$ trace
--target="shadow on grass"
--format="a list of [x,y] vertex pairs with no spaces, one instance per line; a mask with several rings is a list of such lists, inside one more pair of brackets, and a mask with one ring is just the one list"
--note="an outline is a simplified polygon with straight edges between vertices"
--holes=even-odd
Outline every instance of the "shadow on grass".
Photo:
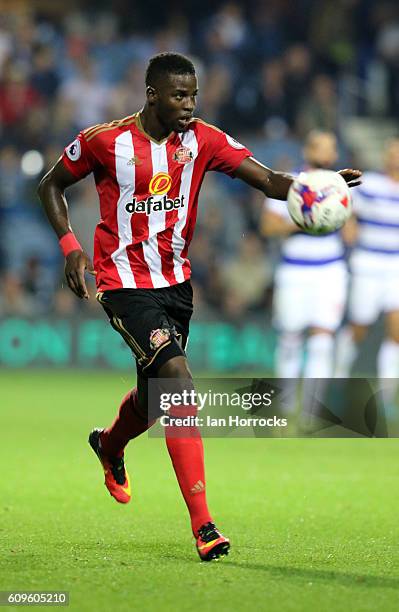
[[372,588],[388,588],[399,589],[399,579],[393,577],[389,577],[342,572],[331,570],[321,570],[313,568],[301,568],[273,566],[251,563],[242,563],[235,561],[228,561],[229,565],[245,569],[260,571],[264,571],[277,578],[282,578],[287,579],[291,578],[305,580],[311,582],[335,582],[343,586],[353,586],[357,585]]
[[[276,566],[258,563],[250,563],[237,561],[228,559],[224,559],[217,563],[230,567],[234,567],[242,570],[259,571],[267,573],[271,578],[287,580],[295,580],[314,583],[333,582],[342,586],[356,586],[370,588],[384,588],[399,589],[399,578],[360,574],[343,572],[331,570],[321,570],[313,568],[298,568],[286,566]],[[186,557],[169,554],[165,556],[165,560],[169,559],[198,563],[198,559],[193,556],[190,560]],[[215,562],[212,562],[204,565],[214,566]]]
[[[217,563],[201,563],[194,548],[186,553],[169,553],[170,545],[158,546],[154,555],[154,542],[119,542],[117,546],[117,553],[114,547],[110,546],[103,548],[103,542],[99,541],[95,543],[73,543],[66,554],[64,544],[60,551],[60,558],[66,568],[83,566],[85,570],[102,569],[102,567],[116,564],[133,567],[137,564],[143,565],[150,564],[155,561],[166,563],[170,562],[188,565],[194,565],[216,569],[215,565],[221,569],[236,568],[242,571],[262,572],[272,579],[279,580],[321,584],[328,583],[346,587],[358,587],[372,589],[378,588],[399,590],[399,578],[393,577],[344,572],[326,569],[292,567],[271,565],[266,563],[255,563],[226,558]],[[53,562],[53,556],[49,557],[48,552],[40,554],[22,550],[16,550],[1,560],[0,565],[4,570],[12,568],[16,573],[33,566],[41,559],[40,567],[50,567]]]

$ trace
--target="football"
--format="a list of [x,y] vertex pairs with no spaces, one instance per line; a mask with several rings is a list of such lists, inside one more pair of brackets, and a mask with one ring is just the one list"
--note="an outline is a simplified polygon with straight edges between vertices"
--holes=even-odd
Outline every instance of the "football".
[[340,229],[352,214],[352,202],[349,188],[342,176],[336,172],[328,170],[313,170],[308,172],[302,172],[295,180],[289,190],[287,203],[289,213],[293,221],[305,232],[316,235],[324,235]]

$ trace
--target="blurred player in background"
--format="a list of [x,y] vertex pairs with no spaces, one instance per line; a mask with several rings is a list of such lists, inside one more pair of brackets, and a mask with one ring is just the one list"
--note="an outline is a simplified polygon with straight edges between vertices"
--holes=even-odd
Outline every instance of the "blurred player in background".
[[350,377],[351,370],[358,353],[358,347],[365,337],[369,328],[377,319],[380,314],[384,313],[385,325],[385,335],[377,355],[377,374],[380,379],[391,379],[384,386],[384,398],[386,405],[393,406],[399,373],[399,137],[389,141],[385,146],[384,165],[384,173],[368,172],[364,174],[363,185],[353,192],[354,208],[354,222],[357,232],[357,239],[350,259],[351,283],[348,314],[349,324],[340,334],[337,347],[336,377]]
[[[334,335],[342,320],[346,301],[347,283],[347,271],[344,259],[344,248],[341,233],[337,232],[323,236],[313,236],[305,233],[298,228],[291,219],[284,202],[267,198],[262,218],[262,231],[265,236],[281,238],[281,260],[276,269],[273,310],[274,323],[278,331],[275,371],[279,378],[296,379],[303,375],[307,379],[327,379],[333,375],[334,349]],[[338,158],[336,137],[332,132],[312,131],[307,136],[303,151],[305,164],[301,171],[317,169],[332,169]],[[286,386],[295,394],[296,384]],[[303,365],[304,348],[308,357]]]
[[[270,170],[252,158],[249,150],[222,131],[193,117],[198,87],[194,66],[186,57],[167,52],[151,59],[146,72],[146,104],[142,110],[128,117],[83,130],[65,150],[60,160],[41,181],[39,193],[49,219],[58,236],[66,260],[65,273],[70,288],[80,298],[88,298],[84,275],[85,270],[95,273],[99,300],[114,327],[132,349],[136,359],[138,385],[123,400],[114,423],[108,429],[96,429],[91,432],[89,442],[99,458],[105,473],[105,484],[113,497],[123,504],[130,500],[130,485],[123,458],[127,443],[147,430],[161,414],[158,404],[156,413],[149,414],[148,397],[148,379],[153,378],[169,379],[175,393],[192,390],[192,379],[185,352],[193,306],[188,249],[195,227],[199,191],[206,171],[215,170],[240,178],[269,197],[285,200],[293,177]],[[207,561],[228,553],[229,541],[216,528],[207,506],[203,447],[199,429],[193,425],[182,427],[174,418],[196,415],[196,406],[181,406],[177,401],[170,410],[171,424],[165,428],[166,443],[179,484],[190,514],[192,528],[200,558]],[[100,200],[101,220],[95,231],[94,266],[75,238],[70,225],[64,190],[93,171]],[[357,184],[361,172],[346,170],[341,172],[348,184]]]

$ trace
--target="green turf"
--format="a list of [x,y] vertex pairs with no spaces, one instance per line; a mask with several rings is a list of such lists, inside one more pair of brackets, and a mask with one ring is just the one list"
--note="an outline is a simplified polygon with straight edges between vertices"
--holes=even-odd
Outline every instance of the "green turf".
[[80,611],[105,610],[230,610],[352,610],[399,610],[398,447],[397,440],[372,440],[214,439],[206,441],[209,502],[218,525],[232,539],[232,554],[220,563],[200,564],[193,546],[186,511],[181,500],[163,440],[144,437],[131,444],[126,456],[134,487],[134,499],[127,507],[116,504],[103,487],[101,468],[85,440],[93,425],[109,424],[119,398],[130,387],[127,375],[8,372],[0,373],[1,468],[0,495],[0,590],[69,590],[70,609]]

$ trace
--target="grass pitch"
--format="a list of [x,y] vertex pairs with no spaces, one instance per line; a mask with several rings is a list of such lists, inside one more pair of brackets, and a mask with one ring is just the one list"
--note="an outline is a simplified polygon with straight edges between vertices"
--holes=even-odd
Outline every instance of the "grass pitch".
[[398,503],[399,453],[397,440],[376,440],[210,439],[205,441],[209,503],[218,526],[232,539],[231,556],[218,563],[200,563],[191,537],[188,519],[163,440],[143,436],[129,445],[126,458],[134,489],[132,503],[120,507],[103,488],[101,467],[86,441],[91,427],[110,424],[120,398],[131,385],[127,377],[108,373],[1,372],[0,377],[1,466],[0,495],[0,590],[67,590],[70,594],[70,609],[80,611],[170,610],[177,611],[230,610],[307,611],[311,610],[398,611],[399,593],[399,550]]

